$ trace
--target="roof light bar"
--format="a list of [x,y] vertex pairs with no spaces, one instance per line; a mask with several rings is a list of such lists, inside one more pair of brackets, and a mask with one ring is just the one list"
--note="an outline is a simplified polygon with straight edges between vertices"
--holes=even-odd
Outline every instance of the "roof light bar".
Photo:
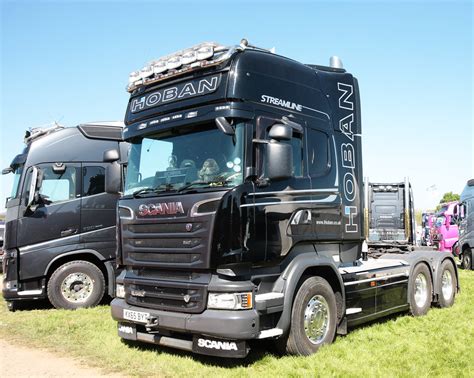
[[170,77],[179,75],[190,70],[217,65],[227,60],[238,50],[242,50],[241,46],[228,47],[212,42],[205,42],[188,49],[182,50],[149,63],[139,71],[132,72],[129,76],[129,83],[127,87],[127,91],[131,92],[140,86],[161,81]]

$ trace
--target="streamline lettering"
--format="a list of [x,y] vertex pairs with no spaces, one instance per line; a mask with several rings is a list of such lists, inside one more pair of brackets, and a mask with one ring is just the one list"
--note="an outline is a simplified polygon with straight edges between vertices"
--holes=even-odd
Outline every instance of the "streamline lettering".
[[302,105],[296,103],[270,96],[266,95],[262,95],[261,98],[261,102],[262,102],[278,106],[283,107],[301,112],[302,112]]
[[209,77],[198,80],[182,83],[175,86],[161,89],[138,98],[133,99],[130,103],[130,111],[133,113],[139,112],[149,108],[175,101],[208,94],[213,92],[219,87],[220,77],[219,75]]

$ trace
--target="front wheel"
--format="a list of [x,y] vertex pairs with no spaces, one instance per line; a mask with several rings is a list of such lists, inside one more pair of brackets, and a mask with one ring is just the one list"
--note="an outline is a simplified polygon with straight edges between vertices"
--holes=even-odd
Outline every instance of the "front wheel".
[[472,265],[472,257],[471,252],[469,249],[465,249],[462,255],[461,266],[464,269],[471,269]]
[[100,269],[95,265],[87,261],[78,260],[69,262],[64,264],[55,270],[48,283],[47,290],[48,297],[51,303],[55,308],[70,309],[76,309],[86,307],[91,307],[97,305],[103,297],[105,290],[105,282],[104,277]]
[[337,320],[337,314],[336,297],[331,287],[327,281],[320,277],[310,277],[303,282],[296,295],[293,304],[290,329],[286,342],[286,351],[291,354],[298,355],[309,355],[315,353],[323,344],[329,344],[334,340]]
[[412,275],[410,291],[410,313],[414,316],[418,316],[425,315],[428,311],[431,305],[432,297],[432,284],[430,272],[428,267],[424,264],[420,263],[414,269]]
[[439,272],[440,272],[441,284],[441,288],[439,296],[439,306],[444,308],[445,307],[449,307],[453,305],[455,298],[456,291],[457,287],[457,280],[454,267],[452,263],[448,260],[445,260],[441,265]]

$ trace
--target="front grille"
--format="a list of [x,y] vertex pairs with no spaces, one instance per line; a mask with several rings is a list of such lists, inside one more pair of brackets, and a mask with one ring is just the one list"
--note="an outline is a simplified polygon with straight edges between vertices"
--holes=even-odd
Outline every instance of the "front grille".
[[143,280],[125,279],[126,296],[125,296],[127,303],[141,307],[156,309],[167,311],[175,311],[191,313],[199,313],[205,310],[205,300],[207,297],[207,287],[204,285],[200,285],[185,283],[174,283],[159,281],[151,282],[147,282]]

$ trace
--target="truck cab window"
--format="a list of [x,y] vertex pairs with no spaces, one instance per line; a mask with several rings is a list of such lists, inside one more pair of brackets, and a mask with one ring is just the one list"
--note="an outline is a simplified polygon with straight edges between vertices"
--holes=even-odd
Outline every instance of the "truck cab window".
[[105,168],[98,166],[87,166],[83,168],[83,183],[82,196],[88,196],[103,193],[105,190]]
[[293,156],[293,173],[294,177],[299,177],[303,176],[303,150],[302,135],[300,134],[294,134],[290,142],[292,146]]
[[67,167],[64,173],[60,174],[54,173],[51,167],[42,167],[43,173],[43,180],[39,192],[45,203],[49,205],[49,204],[75,199],[76,195],[76,169],[72,167]]
[[329,155],[329,139],[326,133],[316,130],[312,129],[308,129],[307,133],[308,143],[308,166],[309,172],[311,177],[320,176],[325,174],[330,166]]

